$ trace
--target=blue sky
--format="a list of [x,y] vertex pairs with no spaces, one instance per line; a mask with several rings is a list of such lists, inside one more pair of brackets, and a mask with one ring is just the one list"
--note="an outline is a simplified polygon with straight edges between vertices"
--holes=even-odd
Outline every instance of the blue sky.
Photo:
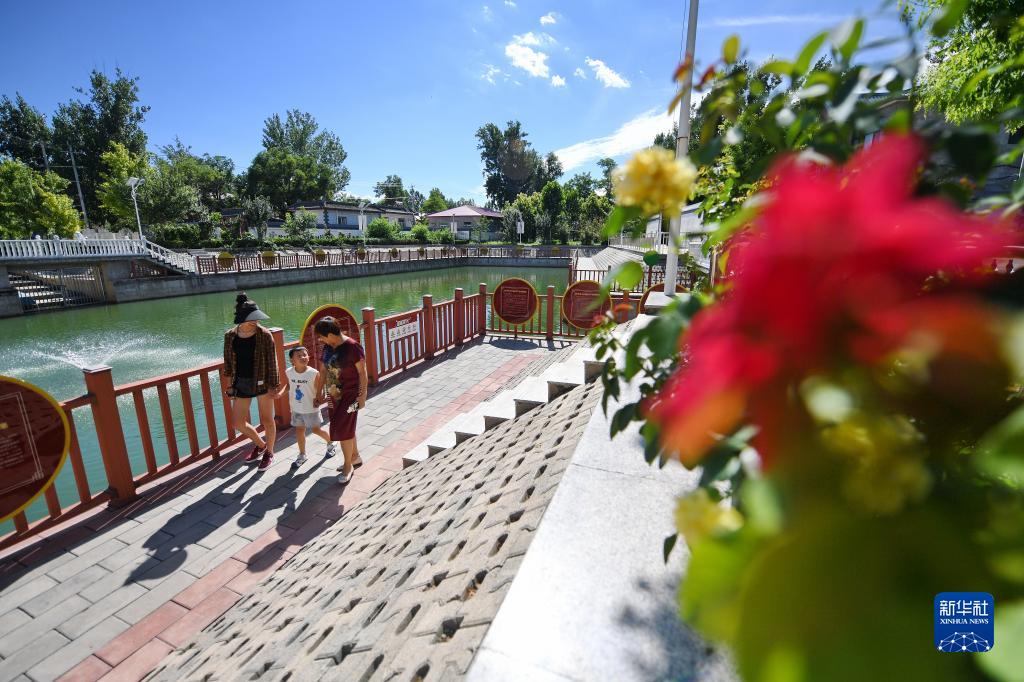
[[[375,182],[394,172],[424,192],[437,185],[449,196],[484,199],[474,133],[481,124],[519,119],[539,152],[558,151],[568,172],[596,171],[595,159],[608,155],[621,159],[671,124],[664,110],[673,93],[670,77],[680,53],[685,0],[646,2],[599,0],[573,3],[529,0],[331,2],[105,2],[87,2],[6,2],[0,13],[0,39],[5,55],[0,65],[0,93],[13,96],[16,90],[47,114],[73,96],[92,68],[113,72],[115,66],[140,79],[141,101],[152,107],[144,124],[152,150],[178,136],[197,153],[226,154],[243,170],[259,150],[264,118],[294,107],[311,112],[322,125],[338,134],[348,153],[351,193],[369,195]],[[697,63],[713,60],[727,35],[738,32],[749,57],[760,61],[770,55],[793,56],[807,37],[853,13],[874,15],[881,1],[847,0],[703,0],[698,24]],[[870,35],[891,35],[896,28],[891,16],[874,21]]]

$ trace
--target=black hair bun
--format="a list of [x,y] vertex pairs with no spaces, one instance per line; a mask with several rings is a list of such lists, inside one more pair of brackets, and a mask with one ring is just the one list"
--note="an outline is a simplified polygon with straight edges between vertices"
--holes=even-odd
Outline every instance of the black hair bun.
[[240,292],[236,297],[236,307],[242,306],[247,302],[248,298],[246,292]]

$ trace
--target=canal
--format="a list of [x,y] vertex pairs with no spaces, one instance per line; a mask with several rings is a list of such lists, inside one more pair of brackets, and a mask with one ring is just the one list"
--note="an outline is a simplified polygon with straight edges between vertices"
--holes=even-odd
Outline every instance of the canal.
[[[19,378],[41,387],[61,401],[84,393],[81,367],[102,364],[112,367],[114,382],[118,385],[194,367],[221,358],[224,332],[232,323],[235,293],[227,292],[88,308],[0,319],[0,374]],[[419,308],[424,294],[432,294],[435,303],[451,299],[459,286],[470,296],[482,281],[492,290],[504,278],[514,276],[529,280],[540,293],[550,284],[561,294],[566,285],[566,270],[559,268],[467,267],[303,284],[249,290],[249,294],[271,318],[266,325],[284,328],[286,341],[295,339],[311,310],[328,303],[342,304],[358,317],[362,307],[373,306],[378,317]],[[95,494],[106,486],[88,408],[75,411],[76,424],[91,491]],[[132,398],[123,395],[119,409],[135,474],[146,472]],[[169,461],[156,395],[145,396],[158,465]],[[78,501],[71,467],[66,463],[55,484],[63,507]],[[175,437],[183,454],[188,452],[181,402],[172,383],[170,388]],[[41,496],[26,512],[30,521],[46,515]],[[222,438],[225,431],[219,397],[215,395],[217,426]],[[202,411],[197,384],[192,391],[194,408]],[[10,521],[0,523],[0,537],[13,530]],[[200,428],[200,448],[208,445]]]

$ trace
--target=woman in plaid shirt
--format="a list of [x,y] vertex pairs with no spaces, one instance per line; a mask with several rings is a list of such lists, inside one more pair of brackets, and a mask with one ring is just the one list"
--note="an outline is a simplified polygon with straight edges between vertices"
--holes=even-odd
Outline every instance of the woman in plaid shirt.
[[[259,470],[265,470],[272,464],[276,432],[276,426],[274,420],[273,397],[280,383],[273,337],[270,331],[260,325],[260,321],[270,318],[243,292],[236,297],[235,326],[227,331],[224,338],[224,373],[227,386],[225,393],[232,399],[231,412],[234,429],[244,433],[253,442],[254,448],[245,458],[246,463],[259,462]],[[266,438],[265,442],[249,421],[251,401],[255,397],[257,401],[259,416]]]

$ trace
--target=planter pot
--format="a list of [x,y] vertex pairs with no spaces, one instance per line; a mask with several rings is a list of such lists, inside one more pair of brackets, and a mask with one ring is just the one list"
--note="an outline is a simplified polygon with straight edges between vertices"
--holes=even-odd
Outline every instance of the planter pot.
[[356,255],[357,259],[361,261],[366,259],[367,255],[367,253],[365,249],[361,249],[357,250]]
[[417,250],[418,255],[422,257],[426,254],[426,249],[423,247],[419,247]]
[[235,256],[227,252],[223,252],[217,256],[218,265],[223,268],[229,268],[233,266],[235,262]]
[[391,248],[389,252],[389,254],[392,260],[396,260],[399,256],[399,252],[397,248]]
[[277,261],[277,253],[270,251],[266,251],[261,254],[262,261],[267,267],[275,265]]
[[314,252],[314,258],[317,263],[321,263],[325,262],[327,256],[325,251],[319,249]]
[[481,247],[479,250],[480,255],[486,255],[490,252],[489,251],[488,247]]

